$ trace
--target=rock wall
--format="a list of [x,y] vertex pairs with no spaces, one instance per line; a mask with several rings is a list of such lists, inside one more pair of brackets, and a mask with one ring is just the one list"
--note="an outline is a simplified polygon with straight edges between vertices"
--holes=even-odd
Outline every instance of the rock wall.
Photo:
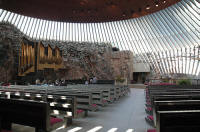
[[12,45],[12,41],[8,38],[5,38],[0,40],[0,74],[1,72],[0,78],[0,82],[8,82],[8,80],[11,80],[13,75],[17,72],[14,67],[14,53]]
[[18,55],[19,45],[22,34],[17,30],[11,26],[6,24],[0,24],[0,60],[0,74],[1,74],[0,78],[0,82],[8,82],[11,80],[15,80],[16,78],[17,73],[18,59]]
[[[76,54],[74,59],[71,55],[68,55],[65,59],[65,65],[67,69],[67,74],[65,79],[79,79],[86,78],[88,79],[94,76],[95,76],[99,79],[106,80],[112,80],[119,76],[127,78],[128,80],[132,80],[133,66],[133,53],[130,51],[113,51],[111,47],[103,47],[105,48],[100,51],[102,52],[97,52],[100,50],[97,48],[92,50],[92,52],[86,52],[89,54],[86,56],[84,56],[81,60]],[[74,55],[74,52],[71,53]]]
[[[57,71],[55,74],[58,79],[64,78],[68,80],[79,79],[87,78],[88,79],[95,76],[99,79],[112,80],[116,78],[116,76],[121,76],[132,80],[133,64],[133,53],[130,51],[113,51],[111,44],[107,43],[99,43],[81,42],[83,43],[77,42],[70,42],[48,41],[41,41],[45,46],[50,45],[51,47],[58,46],[62,52],[65,69]],[[15,78],[17,72],[18,60],[18,55],[20,51],[21,42],[25,36],[25,38],[31,41],[40,41],[38,40],[33,40],[16,29],[13,25],[2,23],[0,26],[0,46],[0,50],[4,50],[4,52],[8,54],[4,57],[1,53],[2,60],[1,58],[0,72],[7,77],[1,77],[0,81],[4,81],[7,78],[8,81]],[[3,48],[8,47],[10,48]]]
[[113,76],[115,77],[120,76],[126,78],[130,81],[131,80],[133,80],[133,53],[130,51],[116,51],[118,52],[113,52],[112,55],[111,61],[113,69],[114,69],[114,74]]

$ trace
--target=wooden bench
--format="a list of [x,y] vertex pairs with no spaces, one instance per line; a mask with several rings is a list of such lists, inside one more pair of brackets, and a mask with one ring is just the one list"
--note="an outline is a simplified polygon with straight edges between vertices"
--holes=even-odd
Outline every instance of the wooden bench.
[[[51,97],[50,99],[48,94],[40,93],[36,93],[32,91],[30,92],[31,91],[24,92],[26,91],[14,91],[12,90],[8,93],[10,93],[10,98],[13,99],[27,100],[32,101],[46,102],[50,103],[51,113],[53,116],[54,111],[58,111],[59,115],[58,113],[57,116],[61,116],[67,118],[67,125],[73,124],[72,123],[72,117],[76,117],[77,116],[76,97],[67,97],[66,95],[64,100],[60,101],[62,96],[52,95],[51,93]],[[7,99],[6,95],[5,96]]]
[[156,101],[155,100],[153,109],[154,121],[156,127],[156,120],[158,116],[158,112],[156,111],[168,111],[172,110],[170,111],[181,110],[200,110],[200,100],[169,100],[165,101]]
[[1,106],[0,113],[0,120],[1,118],[0,130],[4,129],[9,130],[11,130],[11,124],[14,123],[32,127],[35,127],[36,132],[50,132],[50,131],[62,126],[66,124],[66,123],[65,119],[53,118],[50,117],[50,107],[49,103],[45,102],[30,101],[24,100],[20,100],[10,99],[0,98],[0,108]]
[[[168,86],[155,86],[147,87],[146,92],[146,101],[150,103],[149,107],[150,106],[153,116],[148,116],[148,118],[154,121],[154,125],[157,127],[156,132],[175,132],[179,131],[184,132],[189,131],[193,131],[192,127],[194,127],[195,132],[200,130],[199,123],[194,123],[192,126],[192,122],[196,122],[195,121],[199,122],[200,120],[199,115],[200,115],[198,111],[200,110],[200,87],[195,87],[191,86],[187,87],[183,86],[171,86],[171,84],[168,88]],[[183,116],[187,120],[184,124]],[[194,115],[195,113],[196,117]]]
[[[99,85],[97,84],[92,84],[88,85],[78,85],[58,86],[47,86],[49,87],[43,86],[21,86],[17,85],[15,86],[5,87],[4,90],[9,91],[13,91],[13,94],[11,94],[11,98],[20,99],[30,100],[41,101],[47,101],[51,103],[60,101],[59,98],[64,97],[74,98],[75,102],[77,102],[72,106],[76,106],[76,107],[73,112],[73,117],[77,117],[77,113],[76,111],[80,110],[84,110],[86,114],[84,115],[87,115],[88,111],[96,111],[101,108],[98,106],[105,106],[110,102],[114,102],[114,100],[118,100],[121,97],[125,96],[128,91],[128,87],[124,86],[117,86],[110,84]],[[55,98],[48,98],[48,96],[52,96]],[[56,105],[62,105],[61,102],[60,102]],[[20,93],[20,97],[19,95],[15,95],[16,93]],[[2,94],[3,96],[6,94]],[[68,103],[67,100],[66,103]]]
[[156,132],[199,132],[200,130],[200,110],[177,110],[175,111],[158,111],[158,123]]

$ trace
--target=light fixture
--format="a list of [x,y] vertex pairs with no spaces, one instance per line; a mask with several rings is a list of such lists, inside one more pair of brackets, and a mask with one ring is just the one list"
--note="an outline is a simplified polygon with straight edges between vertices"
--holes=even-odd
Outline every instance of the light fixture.
[[156,7],[160,6],[158,4],[158,1],[157,0],[155,1]]
[[166,0],[164,0],[163,2],[165,5],[166,1]]
[[150,8],[149,4],[148,6],[147,4],[146,9],[149,10]]

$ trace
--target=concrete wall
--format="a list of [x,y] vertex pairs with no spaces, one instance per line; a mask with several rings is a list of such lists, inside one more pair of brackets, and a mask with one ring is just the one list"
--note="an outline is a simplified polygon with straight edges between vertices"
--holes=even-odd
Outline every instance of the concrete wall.
[[135,63],[137,64],[133,64],[133,72],[150,72],[150,66],[148,64],[144,63]]

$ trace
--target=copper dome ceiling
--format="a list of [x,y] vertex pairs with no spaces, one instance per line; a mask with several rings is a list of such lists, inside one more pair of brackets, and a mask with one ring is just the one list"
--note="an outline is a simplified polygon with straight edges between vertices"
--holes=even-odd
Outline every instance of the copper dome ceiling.
[[176,3],[181,0],[0,0],[0,8],[13,12],[23,15],[38,18],[49,20],[59,21],[64,22],[101,22],[121,20],[133,18],[142,16],[156,12]]

